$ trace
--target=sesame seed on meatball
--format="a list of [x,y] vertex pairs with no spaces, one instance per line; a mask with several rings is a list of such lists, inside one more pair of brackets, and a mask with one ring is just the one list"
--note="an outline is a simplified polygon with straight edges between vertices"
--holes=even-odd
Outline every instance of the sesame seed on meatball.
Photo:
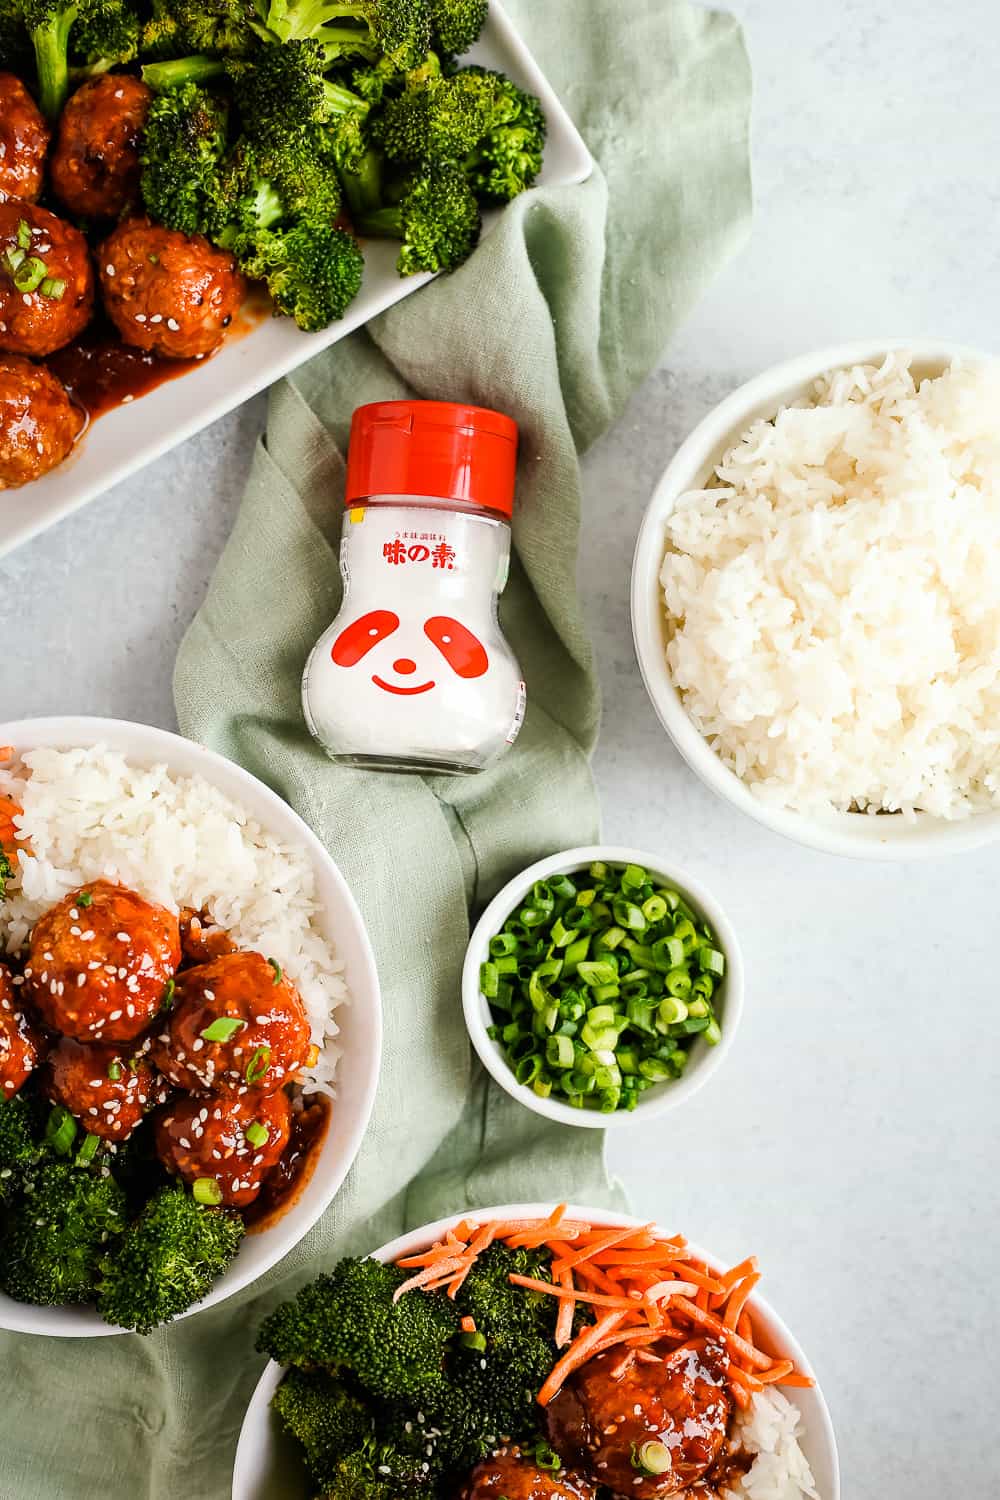
[[71,450],[84,425],[84,414],[71,400],[61,382],[47,369],[20,356],[0,354],[0,490],[13,489],[37,479],[61,463]]
[[166,985],[172,978],[180,958],[179,926],[176,915],[122,886],[102,880],[76,890],[43,916],[33,930],[26,974],[32,998],[48,1027],[82,1041],[130,1041],[148,1027],[161,1008]]
[[217,1183],[220,1203],[232,1207],[246,1207],[258,1197],[266,1173],[277,1163],[290,1139],[292,1112],[287,1094],[252,1091],[240,1096],[206,1095],[179,1097],[164,1106],[156,1122],[157,1151],[167,1169],[190,1183],[209,1177]]
[[142,218],[132,218],[115,229],[97,251],[99,277],[106,310],[126,343],[168,358],[189,359],[211,354],[221,343],[244,298],[245,284],[230,253],[215,248],[201,235],[190,236],[155,225]]
[[93,310],[94,278],[87,243],[82,234],[52,213],[25,201],[13,198],[0,202],[0,350],[41,359],[70,343],[86,326]]
[[6,966],[0,964],[0,1101],[13,1097],[20,1089],[38,1064],[41,1050],[41,1039],[17,1004],[17,992],[11,972]]

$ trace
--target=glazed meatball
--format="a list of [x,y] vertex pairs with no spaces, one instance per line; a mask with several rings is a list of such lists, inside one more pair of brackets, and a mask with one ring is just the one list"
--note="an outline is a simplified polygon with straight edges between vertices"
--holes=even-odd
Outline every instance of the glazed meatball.
[[71,449],[84,424],[84,414],[72,402],[60,381],[45,368],[20,356],[0,354],[0,491],[18,487],[40,477],[63,461]]
[[83,1041],[131,1041],[149,1026],[159,1011],[180,958],[179,926],[175,915],[122,886],[101,880],[73,892],[38,921],[31,937],[29,963],[25,969],[33,1000],[47,1025],[54,1030]]
[[290,1139],[292,1110],[286,1093],[265,1094],[255,1089],[240,1096],[189,1096],[174,1100],[164,1107],[156,1124],[157,1152],[167,1169],[190,1183],[207,1177],[216,1180],[222,1205],[246,1208],[260,1193],[264,1175],[277,1163]]
[[40,1055],[40,1039],[16,1004],[16,990],[11,973],[4,965],[0,965],[0,1100],[11,1097],[18,1092],[38,1063]]
[[310,1048],[310,1028],[300,996],[276,962],[253,952],[237,952],[181,973],[177,978],[175,1000],[167,1030],[154,1045],[154,1060],[175,1086],[193,1092],[246,1093],[250,1087],[265,1092],[275,1092],[304,1065]]
[[114,1141],[124,1141],[138,1125],[149,1107],[166,1101],[167,1087],[143,1057],[130,1049],[107,1043],[82,1043],[64,1036],[57,1044],[49,1056],[46,1085],[49,1097],[69,1110],[88,1132]]
[[[624,1364],[621,1350],[611,1349],[591,1360],[567,1382],[548,1408],[550,1438],[566,1461],[578,1461],[603,1485],[637,1500],[654,1500],[682,1492],[705,1475],[721,1455],[732,1407],[724,1384],[730,1361],[724,1347],[718,1341],[694,1340],[650,1362],[627,1358]],[[648,1472],[642,1465],[644,1446],[655,1443],[655,1454],[650,1452],[650,1469],[657,1468],[665,1450],[670,1462],[663,1472]]]
[[151,91],[140,79],[124,74],[108,74],[85,82],[70,98],[63,112],[51,165],[52,187],[69,213],[87,218],[117,218],[138,199],[140,172],[140,142],[148,113]]
[[51,137],[43,117],[24,85],[12,74],[0,71],[0,194],[32,202],[38,198],[42,190],[46,155]]
[[117,228],[98,250],[99,275],[106,310],[126,343],[171,358],[194,358],[209,354],[219,346],[244,296],[245,284],[231,255],[212,246],[206,239],[155,226],[145,219],[133,218]]
[[555,1473],[540,1469],[520,1452],[518,1448],[503,1449],[474,1469],[466,1486],[461,1493],[460,1500],[593,1500],[595,1489],[586,1476],[565,1470]]
[[81,233],[44,209],[14,198],[0,203],[0,350],[40,358],[68,344],[83,330],[92,315],[94,295],[94,279],[86,241]]

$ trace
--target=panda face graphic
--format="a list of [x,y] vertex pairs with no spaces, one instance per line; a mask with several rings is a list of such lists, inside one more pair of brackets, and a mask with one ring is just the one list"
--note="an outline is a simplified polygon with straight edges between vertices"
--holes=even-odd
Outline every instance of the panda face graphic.
[[[372,610],[346,627],[334,642],[331,653],[334,664],[348,670],[367,660],[368,665],[377,662],[385,675],[373,671],[371,681],[382,691],[402,697],[419,696],[432,690],[437,684],[433,676],[416,683],[409,681],[417,671],[417,663],[408,655],[394,656],[392,644],[380,650],[400,630],[400,617],[391,610]],[[423,634],[454,674],[461,679],[472,680],[483,676],[489,670],[489,657],[482,643],[466,626],[452,617],[442,615],[429,617],[423,624]]]

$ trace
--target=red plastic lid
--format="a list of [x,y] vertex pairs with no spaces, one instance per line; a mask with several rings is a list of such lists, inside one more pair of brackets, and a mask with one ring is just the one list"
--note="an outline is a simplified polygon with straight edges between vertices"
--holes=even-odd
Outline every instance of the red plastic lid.
[[518,437],[517,425],[512,419],[496,411],[458,403],[401,400],[372,403],[354,411],[347,463],[346,504],[378,495],[413,495],[460,501],[511,516],[513,508]]

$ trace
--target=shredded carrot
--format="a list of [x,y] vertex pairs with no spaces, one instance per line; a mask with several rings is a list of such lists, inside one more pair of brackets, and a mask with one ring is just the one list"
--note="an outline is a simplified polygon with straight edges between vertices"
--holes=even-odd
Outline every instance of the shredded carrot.
[[785,1386],[800,1388],[812,1388],[815,1384],[813,1378],[799,1372],[789,1373],[782,1377],[780,1383]]
[[752,1272],[741,1281],[732,1292],[726,1306],[724,1321],[727,1327],[737,1330],[739,1320],[748,1299],[755,1287],[759,1284],[761,1277],[759,1272]]
[[[560,1302],[555,1332],[555,1346],[560,1349],[564,1348],[570,1343],[572,1336],[572,1329],[576,1304],[575,1295],[573,1300],[565,1299]],[[573,1272],[565,1269],[558,1277],[559,1283],[564,1290],[575,1291]]]
[[562,1386],[568,1376],[577,1368],[584,1364],[601,1340],[616,1329],[624,1317],[623,1312],[611,1311],[599,1318],[596,1323],[581,1333],[560,1360],[553,1367],[538,1393],[537,1400],[541,1406],[546,1407]]
[[[654,1226],[596,1226],[566,1217],[567,1205],[559,1204],[546,1218],[480,1222],[469,1218],[444,1233],[442,1240],[422,1253],[402,1259],[398,1264],[415,1272],[395,1293],[397,1299],[410,1289],[446,1290],[454,1300],[483,1251],[497,1239],[511,1248],[545,1248],[551,1256],[550,1280],[511,1274],[510,1283],[558,1300],[555,1342],[561,1353],[538,1394],[539,1404],[547,1406],[572,1372],[598,1353],[620,1348],[622,1370],[633,1360],[656,1361],[703,1330],[723,1341],[730,1356],[726,1385],[736,1406],[747,1408],[753,1393],[772,1383],[808,1387],[812,1379],[796,1371],[792,1360],[772,1358],[757,1347],[748,1304],[760,1280],[757,1260],[753,1256],[720,1273],[688,1253],[685,1237],[658,1235]],[[594,1307],[594,1320],[573,1337],[573,1324],[578,1307]],[[464,1333],[476,1332],[475,1320],[466,1316],[460,1321]]]
[[11,864],[16,866],[18,859],[17,828],[14,820],[21,815],[23,810],[17,802],[5,796],[0,796],[0,853],[5,853]]

